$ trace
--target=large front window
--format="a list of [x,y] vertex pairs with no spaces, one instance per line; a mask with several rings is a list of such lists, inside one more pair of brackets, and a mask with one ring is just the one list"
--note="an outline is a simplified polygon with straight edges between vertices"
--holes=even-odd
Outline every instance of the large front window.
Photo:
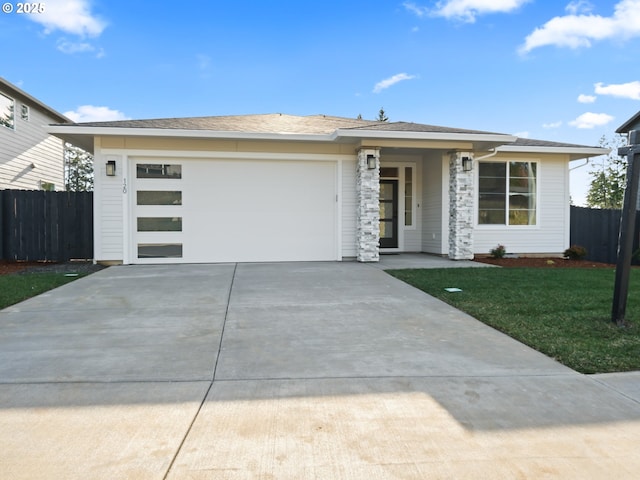
[[536,225],[536,216],[537,162],[479,162],[479,201],[478,224],[506,225]]

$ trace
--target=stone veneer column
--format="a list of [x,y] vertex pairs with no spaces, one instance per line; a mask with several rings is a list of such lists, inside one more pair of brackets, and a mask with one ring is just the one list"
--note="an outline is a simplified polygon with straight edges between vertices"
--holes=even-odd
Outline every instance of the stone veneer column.
[[473,259],[473,169],[467,172],[463,171],[462,158],[469,157],[473,162],[473,154],[469,152],[453,152],[450,157],[449,196],[450,200],[449,213],[449,258],[455,260],[466,260]]
[[[380,219],[379,208],[380,172],[379,149],[362,149],[358,151],[356,173],[357,217],[357,260],[361,262],[379,262],[379,229]],[[376,166],[373,170],[368,168],[367,155],[374,155],[376,159]]]

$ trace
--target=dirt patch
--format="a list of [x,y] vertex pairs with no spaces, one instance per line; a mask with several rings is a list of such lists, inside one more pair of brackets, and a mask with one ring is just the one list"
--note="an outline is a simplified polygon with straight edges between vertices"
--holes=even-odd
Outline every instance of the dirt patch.
[[14,261],[0,260],[0,275],[39,273],[92,273],[106,267],[99,265],[95,265],[89,261],[57,262],[32,262]]
[[520,258],[501,258],[499,259],[487,257],[480,258],[476,257],[474,260],[478,262],[501,266],[502,267],[523,267],[546,268],[615,268],[615,265],[605,263],[595,262],[588,260],[570,260],[562,258],[530,258],[526,257]]

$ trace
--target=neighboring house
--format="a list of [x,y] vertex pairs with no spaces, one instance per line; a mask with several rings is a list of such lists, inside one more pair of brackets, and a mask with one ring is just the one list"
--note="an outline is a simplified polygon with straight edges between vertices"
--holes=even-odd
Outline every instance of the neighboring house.
[[64,190],[64,146],[62,140],[49,134],[46,129],[50,123],[73,123],[68,118],[49,107],[4,79],[0,77],[0,189],[55,190]]
[[314,261],[356,258],[361,261],[378,261],[380,253],[425,252],[468,260],[476,254],[486,254],[500,242],[512,253],[560,255],[569,245],[569,161],[608,153],[601,148],[517,138],[510,135],[401,122],[390,123],[323,116],[267,115],[254,115],[119,121],[50,126],[48,131],[95,154],[94,234],[96,262],[136,263]]

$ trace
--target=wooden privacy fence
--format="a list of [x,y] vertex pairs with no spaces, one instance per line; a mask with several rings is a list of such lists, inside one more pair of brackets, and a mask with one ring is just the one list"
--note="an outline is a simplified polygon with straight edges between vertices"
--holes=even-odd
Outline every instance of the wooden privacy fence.
[[[618,239],[621,215],[621,210],[603,209],[594,209],[572,206],[570,212],[571,217],[570,234],[570,244],[575,245],[581,245],[587,249],[587,259],[594,261],[615,264],[617,260]],[[640,245],[638,235],[640,224],[640,212],[636,212],[634,244],[633,251],[637,251]],[[638,264],[638,260],[634,259],[631,263]]]
[[93,192],[65,192],[2,190],[0,194],[0,257],[7,260],[28,261],[51,261],[60,262],[72,259],[93,259]]

